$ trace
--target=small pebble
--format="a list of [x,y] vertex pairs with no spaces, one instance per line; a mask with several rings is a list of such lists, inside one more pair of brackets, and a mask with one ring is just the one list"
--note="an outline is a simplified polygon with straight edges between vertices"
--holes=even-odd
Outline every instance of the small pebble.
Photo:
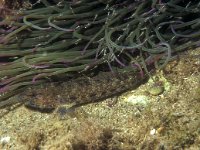
[[8,136],[4,137],[3,136],[0,140],[1,145],[2,144],[5,144],[10,142],[10,137]]
[[150,132],[150,135],[155,135],[156,133],[156,129],[152,129]]
[[136,95],[130,95],[130,97],[129,95],[125,101],[133,105],[139,104],[140,105],[144,105],[144,106],[148,104],[148,97],[143,95],[139,95],[135,96]]
[[152,95],[155,96],[162,94],[164,91],[164,87],[161,85],[156,85],[155,87],[155,85],[151,87],[148,92]]

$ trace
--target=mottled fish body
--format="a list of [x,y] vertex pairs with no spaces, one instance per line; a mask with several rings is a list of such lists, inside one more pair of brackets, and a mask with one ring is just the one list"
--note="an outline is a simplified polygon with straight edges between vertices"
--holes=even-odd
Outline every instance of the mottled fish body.
[[93,77],[89,77],[85,76],[74,79],[61,83],[47,83],[35,86],[30,87],[22,93],[18,95],[19,100],[26,103],[24,104],[28,107],[40,110],[47,109],[53,109],[63,104],[72,103],[76,105],[83,105],[89,103],[94,103],[119,94],[135,88],[139,86],[144,80],[139,73],[131,72],[122,72],[114,74],[110,72],[102,72],[97,75]]

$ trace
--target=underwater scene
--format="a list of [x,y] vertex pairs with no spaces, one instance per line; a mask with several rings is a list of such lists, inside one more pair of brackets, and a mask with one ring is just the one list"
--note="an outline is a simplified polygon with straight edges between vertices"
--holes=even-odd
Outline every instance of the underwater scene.
[[195,0],[61,0],[0,0],[0,150],[200,150],[200,0]]

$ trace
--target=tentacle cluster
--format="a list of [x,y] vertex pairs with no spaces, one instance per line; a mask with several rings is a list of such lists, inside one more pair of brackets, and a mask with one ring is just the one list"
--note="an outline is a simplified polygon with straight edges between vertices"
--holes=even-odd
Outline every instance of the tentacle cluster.
[[138,70],[143,74],[148,73],[152,68],[162,68],[172,59],[175,54],[187,48],[200,45],[200,2],[197,0],[155,0],[148,1],[142,0],[111,0],[107,1],[101,0],[78,0],[74,1],[66,0],[41,0],[31,4],[31,8],[21,9],[8,17],[1,18],[0,25],[0,102],[15,94],[23,88],[33,84],[39,84],[46,81],[46,79],[56,76],[69,76],[92,69],[101,65],[109,66],[112,72],[114,67],[120,68]]

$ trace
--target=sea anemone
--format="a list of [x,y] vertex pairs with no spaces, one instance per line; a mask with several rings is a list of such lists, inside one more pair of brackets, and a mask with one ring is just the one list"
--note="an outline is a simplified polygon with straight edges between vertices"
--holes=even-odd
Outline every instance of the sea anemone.
[[138,0],[112,0],[108,1],[96,0],[79,0],[75,1],[63,0],[42,0],[30,3],[31,8],[22,8],[18,11],[12,10],[15,14],[1,19],[0,26],[0,94],[0,102],[4,103],[6,99],[19,92],[23,89],[29,86],[51,81],[55,79],[70,78],[76,74],[81,74],[90,71],[110,69],[112,72],[116,68],[123,68],[127,70],[139,70],[141,75],[148,74],[152,70],[157,69],[161,69],[171,60],[175,58],[176,54],[186,49],[199,46],[200,42],[200,33],[199,29],[200,25],[200,2],[197,0],[154,0],[150,1]]

